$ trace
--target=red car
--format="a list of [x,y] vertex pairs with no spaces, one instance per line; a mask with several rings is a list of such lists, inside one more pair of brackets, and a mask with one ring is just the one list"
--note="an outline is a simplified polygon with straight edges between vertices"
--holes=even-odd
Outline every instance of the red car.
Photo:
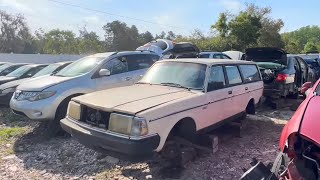
[[259,162],[242,176],[242,179],[261,179],[300,180],[304,179],[309,180],[320,180],[320,80],[318,80],[312,88],[310,83],[306,83],[301,87],[301,92],[307,94],[306,99],[302,102],[289,122],[287,123],[282,132],[280,140],[280,149],[281,151],[277,157],[271,169],[268,168]]

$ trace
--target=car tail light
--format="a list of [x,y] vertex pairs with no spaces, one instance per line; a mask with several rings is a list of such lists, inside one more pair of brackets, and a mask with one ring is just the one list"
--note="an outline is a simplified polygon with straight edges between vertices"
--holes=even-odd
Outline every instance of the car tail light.
[[281,82],[286,81],[286,80],[288,76],[287,74],[278,74],[277,79],[276,77],[276,81]]

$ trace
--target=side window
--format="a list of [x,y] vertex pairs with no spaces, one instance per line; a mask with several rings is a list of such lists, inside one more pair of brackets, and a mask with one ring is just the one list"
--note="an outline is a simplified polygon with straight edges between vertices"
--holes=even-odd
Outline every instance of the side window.
[[210,74],[208,84],[207,90],[208,92],[224,88],[226,84],[225,79],[225,78],[222,66],[212,66],[210,72]]
[[200,53],[199,58],[209,58],[210,56],[210,54],[201,54]]
[[126,56],[125,55],[128,66],[128,71],[133,71],[148,68],[152,66],[155,61],[153,60],[156,60],[149,55],[145,54],[136,54],[134,55],[130,55]]
[[111,75],[123,73],[128,71],[127,63],[126,63],[125,59],[122,59],[125,57],[121,57],[113,59],[112,59],[108,61],[105,65],[103,65],[102,69],[108,69],[110,71]]
[[241,65],[239,66],[244,79],[244,82],[250,82],[257,81],[261,80],[261,78],[259,74],[259,72],[257,68],[257,66],[253,65]]
[[221,58],[220,54],[214,54],[213,57],[213,59],[221,59]]
[[240,73],[237,67],[238,66],[225,66],[228,79],[229,85],[233,85],[237,84],[242,83],[242,81]]

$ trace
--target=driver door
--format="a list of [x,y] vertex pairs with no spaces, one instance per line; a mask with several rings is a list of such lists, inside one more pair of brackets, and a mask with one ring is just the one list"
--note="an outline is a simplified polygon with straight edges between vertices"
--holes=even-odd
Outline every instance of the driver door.
[[109,76],[99,76],[93,80],[95,80],[95,82],[97,90],[100,90],[113,88],[131,85],[132,83],[131,79],[126,77],[129,77],[128,67],[127,63],[125,59],[124,60],[122,56],[109,60],[104,64],[100,68],[97,73],[102,69],[107,69],[111,72]]

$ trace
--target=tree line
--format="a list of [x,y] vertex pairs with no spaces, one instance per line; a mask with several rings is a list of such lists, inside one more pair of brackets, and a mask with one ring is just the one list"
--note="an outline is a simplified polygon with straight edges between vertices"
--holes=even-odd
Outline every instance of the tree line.
[[234,14],[227,12],[220,13],[219,18],[211,27],[211,33],[206,35],[196,28],[189,36],[176,35],[173,31],[166,32],[162,32],[158,35],[154,35],[148,31],[141,33],[135,25],[129,26],[125,23],[120,21],[113,21],[102,26],[105,33],[103,39],[98,36],[96,32],[88,31],[85,26],[79,30],[78,35],[70,30],[53,29],[47,32],[41,29],[37,29],[33,34],[28,27],[26,18],[20,14],[10,14],[4,11],[0,10],[0,53],[19,53],[64,54],[90,54],[100,52],[113,51],[134,50],[139,46],[158,38],[163,38],[178,41],[187,41],[192,42],[197,45],[200,49],[205,50],[217,51],[236,50],[243,51],[247,48],[252,47],[277,47],[285,49],[288,53],[302,53],[320,50],[320,26],[307,26],[291,32],[281,33],[280,32],[285,23],[280,19],[275,19],[270,16],[272,9],[268,7],[259,7],[249,3],[244,10]]

